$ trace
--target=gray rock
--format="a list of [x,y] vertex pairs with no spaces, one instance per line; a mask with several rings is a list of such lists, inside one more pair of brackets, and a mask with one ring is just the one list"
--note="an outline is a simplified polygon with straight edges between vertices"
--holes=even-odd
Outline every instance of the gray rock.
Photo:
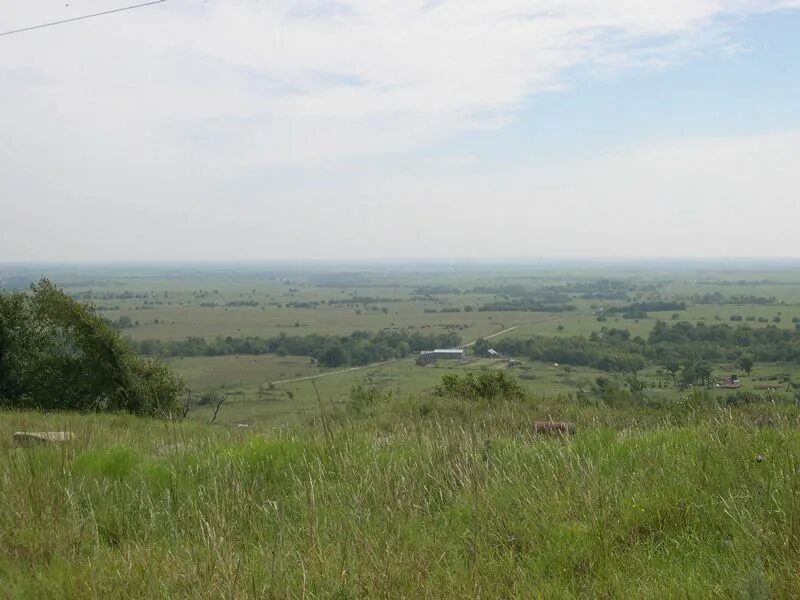
[[70,432],[62,431],[56,432],[15,432],[13,435],[15,442],[22,444],[58,444],[68,442],[74,439],[74,435]]

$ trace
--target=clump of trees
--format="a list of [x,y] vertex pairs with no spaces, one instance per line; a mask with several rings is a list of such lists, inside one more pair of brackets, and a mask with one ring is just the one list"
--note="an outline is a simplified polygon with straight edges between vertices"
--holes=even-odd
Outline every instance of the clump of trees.
[[141,358],[91,307],[78,303],[45,279],[31,286],[30,293],[0,294],[0,405],[7,407],[50,410],[61,409],[128,411],[139,415],[164,416],[176,413],[179,408],[179,396],[185,388],[182,380],[160,363]]
[[645,341],[641,338],[631,338],[629,330],[616,328],[608,329],[604,328],[601,333],[594,332],[589,338],[583,336],[561,337],[535,336],[526,339],[520,338],[505,338],[495,343],[495,349],[500,352],[516,356],[525,356],[533,361],[556,362],[562,364],[577,366],[587,366],[606,371],[621,372],[635,372],[645,367],[646,362],[642,354],[645,348]]
[[744,324],[734,326],[724,323],[709,325],[679,321],[672,324],[659,321],[646,339],[631,336],[627,329],[605,328],[588,336],[555,337],[535,336],[528,338],[505,338],[496,342],[493,348],[508,355],[523,356],[535,361],[556,362],[567,365],[586,366],[613,372],[634,373],[648,364],[669,365],[671,370],[665,369],[674,379],[679,368],[683,370],[681,381],[685,385],[711,382],[711,374],[705,361],[729,361],[749,375],[755,363],[800,363],[800,329],[792,330],[771,326],[754,328]]
[[233,300],[235,301],[230,301],[224,304],[227,307],[259,307],[259,302],[252,300]]
[[778,303],[776,296],[765,297],[752,295],[735,295],[727,297],[718,291],[712,293],[696,294],[689,298],[696,304],[712,304],[751,305],[770,305]]
[[771,326],[763,327],[751,327],[745,324],[734,326],[722,323],[709,325],[678,322],[671,326],[663,322],[657,322],[646,343],[649,356],[660,359],[669,358],[678,358],[690,356],[702,356],[708,360],[725,360],[736,361],[744,354],[751,356],[753,360],[761,363],[788,362],[800,363],[800,332]]
[[104,318],[104,322],[110,326],[115,329],[125,329],[133,327],[138,324],[138,321],[134,323],[134,321],[129,317],[125,315],[121,315],[117,320],[105,319]]
[[623,318],[632,319],[647,318],[649,312],[661,312],[668,311],[672,312],[686,309],[686,302],[660,301],[650,301],[648,302],[637,302],[627,305],[607,308],[605,312],[608,314],[621,314]]
[[563,304],[522,298],[524,299],[511,299],[503,301],[490,302],[479,307],[478,310],[482,312],[556,312],[556,313],[573,311],[577,309],[576,305],[568,304]]

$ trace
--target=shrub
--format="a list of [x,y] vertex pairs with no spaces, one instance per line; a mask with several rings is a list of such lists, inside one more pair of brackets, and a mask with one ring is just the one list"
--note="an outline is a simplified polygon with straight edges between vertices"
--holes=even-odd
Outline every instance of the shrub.
[[744,404],[763,403],[771,401],[774,399],[774,394],[766,394],[742,390],[737,390],[739,391],[725,395],[725,405],[732,406]]
[[352,386],[350,392],[350,400],[347,406],[348,410],[353,413],[361,414],[377,403],[385,401],[391,398],[391,392],[381,390],[375,387],[371,386],[366,387],[359,383]]
[[510,376],[503,371],[490,371],[481,373],[475,376],[472,372],[462,376],[455,374],[448,374],[442,377],[442,383],[434,388],[434,394],[443,397],[457,397],[478,400],[519,400],[525,397],[524,390],[516,379]]

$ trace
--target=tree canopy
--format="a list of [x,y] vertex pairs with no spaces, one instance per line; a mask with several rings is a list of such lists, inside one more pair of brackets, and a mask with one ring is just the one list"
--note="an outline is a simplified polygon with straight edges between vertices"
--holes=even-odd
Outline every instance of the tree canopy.
[[31,292],[0,295],[0,406],[52,410],[61,409],[127,411],[141,415],[160,416],[169,415],[177,409],[180,395],[184,387],[183,381],[161,363],[140,357],[93,309],[70,298],[45,278],[31,286]]

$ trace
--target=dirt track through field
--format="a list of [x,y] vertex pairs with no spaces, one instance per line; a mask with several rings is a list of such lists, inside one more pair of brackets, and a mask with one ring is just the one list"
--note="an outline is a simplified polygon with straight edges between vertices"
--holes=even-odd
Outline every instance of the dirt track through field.
[[[488,340],[494,338],[514,330],[519,326],[513,326],[496,333],[487,336],[481,339]],[[469,347],[474,345],[478,341],[477,339],[462,346],[464,348]]]

